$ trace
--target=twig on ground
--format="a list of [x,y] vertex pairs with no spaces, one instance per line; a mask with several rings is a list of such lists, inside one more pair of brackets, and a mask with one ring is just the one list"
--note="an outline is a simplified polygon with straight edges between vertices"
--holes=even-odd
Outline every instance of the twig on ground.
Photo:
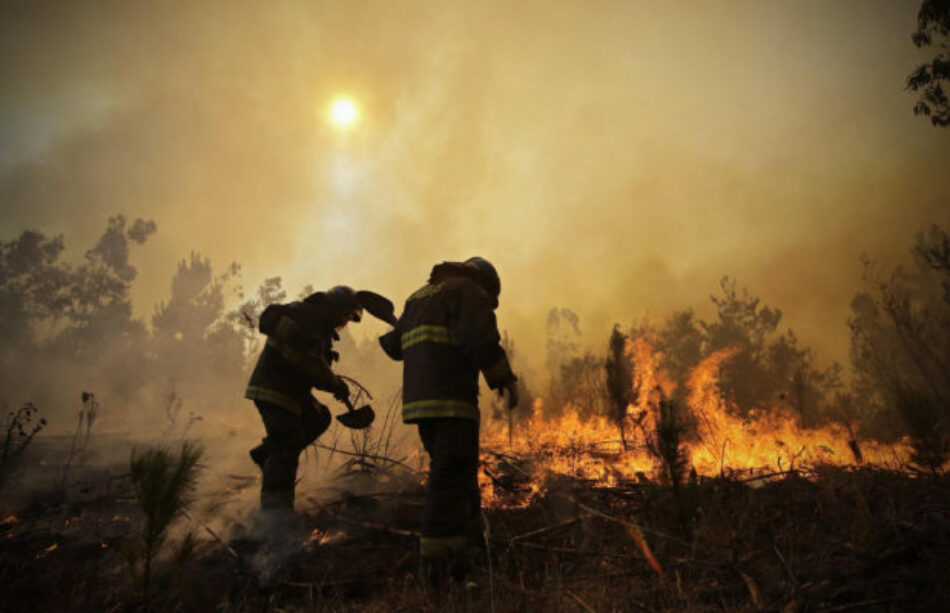
[[586,611],[590,613],[595,613],[595,610],[582,599],[579,596],[568,590],[564,590],[564,592]]
[[632,559],[641,559],[640,556],[632,554],[616,553],[605,551],[582,550],[565,547],[547,546],[547,545],[531,542],[521,542],[519,543],[513,543],[514,546],[526,548],[535,549],[557,553],[564,553],[568,554],[596,556],[607,558]]
[[527,532],[513,537],[509,539],[509,542],[513,544],[517,541],[526,538],[551,531],[577,523],[592,516],[589,512],[548,526]]
[[855,602],[818,610],[822,613],[830,613],[865,607],[873,605],[882,604],[898,600],[895,598],[884,598],[880,599],[875,599]]
[[359,520],[340,515],[329,510],[326,506],[318,505],[321,510],[327,514],[339,520],[374,529],[402,536],[407,536],[416,538],[420,537],[420,533],[391,527],[381,524]]
[[797,585],[798,581],[795,576],[790,566],[780,551],[775,543],[773,543],[773,549],[779,559],[782,563],[792,582]]
[[[639,527],[635,524],[629,521],[613,517],[586,505],[582,503],[576,498],[567,494],[555,494],[570,500],[576,504],[581,508],[588,512],[624,526],[635,543],[644,555],[648,563],[660,577],[662,579],[666,578],[664,571],[650,549]],[[526,476],[532,477],[523,470],[512,464],[512,468]],[[490,453],[499,457],[504,457],[503,455],[487,450]]]
[[639,527],[635,524],[629,521],[611,516],[582,503],[574,497],[566,494],[556,494],[572,501],[586,511],[610,521],[617,523],[623,526],[641,551],[649,564],[662,580],[666,578],[665,573],[649,547]]
[[740,572],[739,574],[746,586],[753,604],[756,610],[760,611],[764,609],[764,606],[762,601],[761,592],[756,582],[752,576],[744,572]]
[[224,541],[217,533],[204,523],[193,518],[187,511],[183,511],[183,516],[190,521],[192,521],[200,526],[230,554],[233,558],[237,559],[241,558],[240,554]]
[[746,483],[760,480],[764,480],[776,477],[796,475],[800,474],[800,469],[790,469],[758,475],[741,479],[733,479],[733,483]]
[[642,570],[632,570],[621,572],[612,572],[584,575],[569,576],[562,579],[563,584],[572,583],[578,583],[592,581],[597,582],[601,582],[608,579],[638,577],[643,577],[651,575],[652,571],[644,569]]

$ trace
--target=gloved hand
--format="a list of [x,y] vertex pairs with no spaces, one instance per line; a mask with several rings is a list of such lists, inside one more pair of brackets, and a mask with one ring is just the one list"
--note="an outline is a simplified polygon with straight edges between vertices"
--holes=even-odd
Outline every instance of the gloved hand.
[[335,399],[341,402],[345,402],[349,400],[349,391],[348,386],[342,378],[337,377],[332,393]]
[[508,402],[508,410],[513,410],[518,404],[519,400],[517,388],[517,379],[505,385],[502,389],[507,394]]

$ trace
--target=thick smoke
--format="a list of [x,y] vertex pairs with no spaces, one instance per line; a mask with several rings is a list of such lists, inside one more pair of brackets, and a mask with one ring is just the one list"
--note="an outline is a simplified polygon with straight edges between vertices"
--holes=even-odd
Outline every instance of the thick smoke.
[[[115,216],[75,265],[62,257],[68,237],[47,237],[28,230],[13,240],[0,242],[0,400],[3,418],[0,442],[0,486],[9,492],[2,509],[19,509],[34,499],[43,505],[57,500],[108,496],[126,472],[132,449],[146,445],[175,446],[179,441],[196,440],[203,446],[198,517],[224,535],[237,526],[253,526],[258,484],[257,470],[246,453],[265,432],[253,404],[241,396],[264,340],[256,329],[257,316],[268,303],[298,299],[313,288],[285,289],[279,276],[267,279],[257,288],[242,290],[239,265],[217,266],[196,251],[177,263],[175,274],[167,281],[168,295],[147,319],[134,316],[130,297],[140,275],[132,261],[153,239],[157,228],[153,221]],[[399,370],[369,341],[356,342],[346,329],[337,347],[343,357],[337,371],[354,377],[371,391],[379,419],[371,430],[352,434],[335,422],[319,442],[344,453],[308,449],[301,461],[299,494],[302,509],[338,490],[366,488],[368,484],[348,478],[346,451],[357,449],[388,457],[406,457],[414,443],[403,429],[397,429]],[[319,394],[335,415],[346,410],[327,394]],[[375,487],[385,487],[386,478],[372,480]]]
[[[846,357],[848,303],[858,282],[860,252],[890,259],[917,227],[945,220],[947,139],[912,116],[902,80],[917,59],[909,38],[916,12],[913,3],[762,6],[759,2],[689,9],[617,2],[552,6],[548,3],[392,4],[278,3],[262,7],[229,3],[57,4],[40,2],[9,5],[2,31],[2,222],[8,238],[24,227],[91,237],[114,212],[157,220],[163,231],[137,257],[142,276],[134,291],[135,310],[146,315],[166,294],[175,263],[197,247],[218,263],[240,261],[249,280],[281,274],[289,286],[351,284],[375,288],[399,301],[423,280],[432,263],[479,253],[496,261],[504,277],[501,320],[529,354],[543,355],[545,312],[554,304],[576,309],[597,344],[614,322],[704,303],[722,274],[730,274],[780,306],[804,339],[839,360]],[[362,105],[363,122],[346,136],[324,122],[325,105],[337,93],[348,93]]]

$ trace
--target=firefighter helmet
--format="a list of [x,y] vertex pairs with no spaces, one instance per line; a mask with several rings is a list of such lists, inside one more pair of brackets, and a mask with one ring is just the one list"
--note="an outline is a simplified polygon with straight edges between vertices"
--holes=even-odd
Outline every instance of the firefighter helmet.
[[357,299],[355,291],[348,286],[342,285],[337,285],[324,292],[317,292],[307,297],[304,301],[317,305],[324,305],[341,315],[348,321],[360,322],[362,314],[362,307]]
[[466,260],[464,264],[473,268],[478,271],[480,279],[484,288],[488,291],[497,306],[498,297],[500,294],[500,278],[494,266],[487,260],[481,257],[475,256]]

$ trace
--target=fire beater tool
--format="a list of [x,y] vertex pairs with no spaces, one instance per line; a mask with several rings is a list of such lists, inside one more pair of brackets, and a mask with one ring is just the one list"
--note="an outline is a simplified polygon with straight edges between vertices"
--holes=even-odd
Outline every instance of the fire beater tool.
[[364,404],[358,408],[354,408],[348,397],[344,402],[347,408],[347,412],[337,415],[336,419],[347,428],[356,429],[364,429],[371,425],[375,417],[375,413],[369,404]]
[[[347,408],[347,412],[336,416],[337,420],[343,425],[348,428],[355,429],[365,429],[375,420],[375,413],[368,403],[363,405],[358,408],[354,408],[353,404],[348,397],[343,401]],[[366,388],[356,380],[344,375],[339,376],[354,385],[358,388],[357,396],[356,400],[359,401],[361,395],[365,393],[368,398],[372,400],[372,396]]]

